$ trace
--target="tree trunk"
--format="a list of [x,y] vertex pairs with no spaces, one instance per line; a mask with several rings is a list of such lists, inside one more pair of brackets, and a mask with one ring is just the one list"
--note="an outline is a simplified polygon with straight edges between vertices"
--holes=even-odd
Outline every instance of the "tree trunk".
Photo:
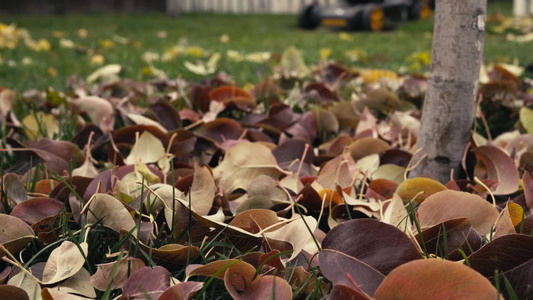
[[422,114],[421,129],[416,145],[417,149],[422,148],[421,154],[428,154],[420,165],[409,174],[410,177],[425,176],[431,176],[444,183],[449,181],[451,169],[455,170],[456,176],[467,143],[470,137],[473,124],[477,89],[484,42],[486,5],[486,0],[436,0],[434,33],[432,50],[431,74]]

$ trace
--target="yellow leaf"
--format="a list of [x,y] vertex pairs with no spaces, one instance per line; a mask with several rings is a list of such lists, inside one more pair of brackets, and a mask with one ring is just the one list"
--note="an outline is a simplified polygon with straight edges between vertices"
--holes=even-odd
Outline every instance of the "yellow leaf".
[[22,122],[26,136],[31,140],[35,140],[39,137],[45,137],[52,138],[54,135],[59,133],[59,129],[58,122],[54,116],[50,114],[46,114],[40,111],[34,114],[31,114],[25,117]]
[[91,56],[90,61],[91,65],[95,66],[99,66],[103,64],[105,61],[105,57],[99,54],[94,54],[96,55]]
[[331,54],[332,52],[332,49],[330,48],[321,48],[319,51],[320,59],[325,60],[323,59],[327,59]]
[[57,77],[57,71],[56,69],[52,67],[48,67],[47,70],[48,75],[53,78]]
[[88,33],[87,29],[83,28],[81,28],[77,30],[77,34],[80,38],[84,39],[88,37]]
[[220,37],[220,42],[224,43],[228,43],[230,39],[230,37],[226,34],[222,35]]
[[341,32],[339,35],[339,37],[341,40],[348,41],[353,41],[353,37],[347,33],[345,32]]
[[98,45],[103,48],[106,49],[114,48],[116,45],[114,41],[107,39],[106,40],[102,40],[98,42]]
[[414,199],[416,203],[420,203],[430,196],[438,192],[442,191],[447,190],[446,186],[435,180],[428,178],[419,177],[415,178],[409,179],[401,183],[397,188],[396,192],[403,200],[405,204]]
[[515,203],[511,202],[508,202],[508,209],[511,220],[514,226],[517,226],[515,225],[520,224],[524,216],[524,212],[523,208],[519,205]]
[[531,109],[526,107],[522,107],[519,114],[521,124],[528,133],[533,133],[533,109]]
[[207,51],[202,48],[198,46],[192,46],[188,48],[187,47],[186,54],[189,56],[197,57],[199,58],[207,56]]
[[387,70],[373,69],[370,69],[366,70],[361,70],[360,75],[363,80],[366,84],[371,84],[381,79],[382,78],[394,79],[398,78],[398,76],[395,72]]

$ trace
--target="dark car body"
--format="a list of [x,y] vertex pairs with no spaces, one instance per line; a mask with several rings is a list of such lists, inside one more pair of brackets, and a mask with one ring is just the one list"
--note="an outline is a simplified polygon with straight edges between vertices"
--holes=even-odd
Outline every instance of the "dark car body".
[[340,27],[352,30],[384,30],[393,29],[400,23],[410,18],[416,18],[416,15],[420,8],[422,1],[418,0],[343,0],[334,5],[322,7],[315,3],[304,7],[299,15],[299,27],[306,29],[314,29],[319,26]]

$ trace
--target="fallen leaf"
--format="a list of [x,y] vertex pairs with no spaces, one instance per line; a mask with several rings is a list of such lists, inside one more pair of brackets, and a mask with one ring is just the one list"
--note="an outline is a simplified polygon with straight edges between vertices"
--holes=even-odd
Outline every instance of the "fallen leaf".
[[194,172],[192,185],[188,195],[186,197],[190,198],[190,201],[192,209],[199,214],[204,216],[208,214],[210,210],[213,205],[213,200],[215,196],[216,188],[215,181],[211,172],[209,168],[205,166],[200,166],[196,163],[194,166]]
[[477,159],[481,161],[485,167],[487,172],[487,178],[493,179],[498,181],[498,187],[492,192],[496,195],[505,195],[513,193],[518,190],[520,180],[518,171],[512,159],[503,151],[496,147],[487,145],[478,147],[473,150]]
[[152,163],[156,162],[165,156],[166,152],[162,142],[148,131],[144,131],[139,137],[138,141],[134,145],[125,161],[126,164],[137,164],[141,162],[146,164],[147,163]]
[[435,180],[428,178],[419,177],[417,178],[412,178],[402,182],[397,186],[396,192],[404,201],[404,203],[408,203],[413,200],[417,203],[421,203],[430,196],[438,192],[442,191],[447,190],[446,186]]
[[[90,283],[97,289],[101,291],[106,291],[109,286],[111,290],[123,287],[131,274],[145,266],[144,262],[142,260],[135,258],[131,258],[124,255],[119,262],[117,261],[106,263],[96,265],[97,269],[95,273],[90,278]],[[116,272],[112,271],[117,267]]]
[[148,297],[152,299],[156,299],[163,294],[170,285],[170,279],[171,275],[168,270],[160,266],[156,266],[154,267],[144,267],[133,272],[124,285],[121,299],[133,299],[143,297],[143,298]]
[[129,232],[135,237],[137,232],[131,230],[136,227],[136,225],[131,215],[119,200],[107,194],[95,194],[91,200],[88,208],[87,219],[87,224],[93,224],[97,222],[106,227],[108,227],[119,233],[122,231]]
[[417,260],[409,262],[398,267],[389,274],[378,288],[375,294],[375,300],[390,299],[462,299],[466,300],[471,299],[502,299],[498,292],[487,279],[480,274],[464,265],[444,260],[430,259],[432,260]]
[[[0,244],[13,254],[14,254],[23,249],[30,243],[32,239],[36,238],[35,234],[31,227],[23,221],[16,217],[4,214],[0,214],[0,224],[2,224],[2,228],[0,231]],[[5,253],[4,251],[0,250],[0,257],[4,257]]]
[[263,145],[258,143],[242,143],[233,147],[227,151],[225,156],[221,163],[213,170],[214,178],[221,180],[221,184],[228,193],[240,188],[245,189],[254,178],[261,175],[267,175],[276,180],[281,173],[278,168],[277,162],[270,149]]
[[191,299],[197,291],[198,292],[203,287],[204,283],[202,282],[186,281],[188,282],[180,282],[175,285],[168,288],[156,299],[158,300]]
[[[24,300],[31,300],[25,290],[15,286],[9,285],[0,285],[0,295],[5,298],[3,299]],[[31,299],[39,299],[35,297]]]
[[388,274],[395,268],[403,264],[412,260],[421,259],[422,257],[414,243],[410,240],[408,236],[396,227],[371,219],[355,219],[340,224],[328,232],[322,243],[322,249],[328,249],[335,250],[351,256],[369,265],[384,274]]
[[10,215],[18,218],[31,225],[51,216],[55,216],[59,214],[64,208],[64,204],[56,200],[50,198],[42,197],[38,197],[29,199],[18,204],[12,210]]
[[[0,287],[7,286],[13,286],[19,288],[23,290],[27,296],[32,296],[25,299],[33,299],[38,300],[42,299],[41,294],[41,288],[37,279],[23,271],[18,271],[20,272],[11,277],[6,285],[0,285]],[[4,296],[6,294],[0,293],[0,295]],[[11,299],[10,297],[5,299]],[[12,298],[15,299],[17,298]]]
[[[325,249],[319,252],[319,258],[321,271],[325,277],[335,285],[342,284],[356,289],[360,289],[368,295],[372,297],[379,286],[385,277],[384,275],[369,265],[351,256],[336,250]],[[353,286],[354,282],[357,286]]]
[[[45,266],[41,283],[47,285],[57,283],[73,276],[80,271],[85,263],[85,258],[88,253],[88,244],[84,242],[77,245],[74,243],[68,241],[64,241],[59,247],[53,250],[48,259]],[[84,252],[80,253],[80,248]]]
[[293,298],[292,289],[288,282],[282,278],[270,275],[261,276],[242,291],[240,294],[230,279],[234,276],[239,276],[239,274],[234,274],[232,269],[228,269],[225,274],[225,285],[227,290],[232,297],[237,300],[244,300],[267,299],[274,298],[272,299],[289,300]]
[[425,199],[418,208],[417,215],[420,226],[430,226],[439,224],[448,220],[462,218],[467,218],[471,225],[483,236],[487,235],[491,230],[499,214],[498,210],[480,196],[468,193],[451,190],[446,190],[434,194]]
[[470,267],[485,276],[490,278],[495,276],[495,271],[497,270],[501,273],[506,272],[527,262],[533,258],[533,236],[521,234],[508,234],[491,241],[474,253],[467,257]]
[[98,126],[103,132],[111,132],[114,128],[115,115],[113,106],[108,100],[95,96],[86,96],[71,100],[81,111],[87,113],[87,114],[94,124]]

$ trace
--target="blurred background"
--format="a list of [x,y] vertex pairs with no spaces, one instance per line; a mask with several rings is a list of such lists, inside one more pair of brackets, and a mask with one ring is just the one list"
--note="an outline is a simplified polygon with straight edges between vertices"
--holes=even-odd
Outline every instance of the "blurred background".
[[[258,83],[270,76],[279,64],[280,57],[288,49],[295,49],[306,66],[336,61],[348,68],[367,68],[384,69],[402,73],[427,73],[429,69],[433,29],[433,17],[403,22],[394,29],[381,32],[365,31],[352,31],[342,28],[332,28],[321,26],[315,30],[303,30],[298,27],[298,13],[313,1],[307,0],[73,0],[22,0],[16,1],[0,0],[0,86],[18,90],[47,88],[64,89],[69,78],[74,75],[85,79],[107,65],[119,66],[121,77],[142,80],[165,77],[172,78],[180,76],[188,80],[201,80],[221,74],[229,74],[231,80],[241,86]],[[511,0],[489,0],[484,59],[486,64],[498,62],[516,65],[525,69],[533,62],[531,17],[512,19],[513,5]],[[339,4],[337,0],[316,1],[322,6]]]

